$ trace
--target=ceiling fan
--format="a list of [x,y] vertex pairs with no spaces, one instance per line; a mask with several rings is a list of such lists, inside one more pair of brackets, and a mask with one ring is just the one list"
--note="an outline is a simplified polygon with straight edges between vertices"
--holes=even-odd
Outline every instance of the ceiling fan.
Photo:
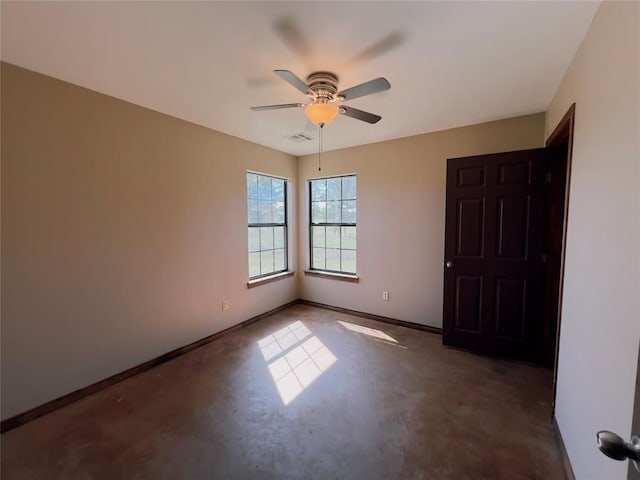
[[381,116],[344,105],[335,105],[341,102],[376,93],[390,89],[391,85],[385,78],[381,77],[341,91],[337,89],[338,78],[334,73],[321,71],[310,73],[305,82],[288,70],[273,70],[278,76],[309,97],[309,103],[293,103],[250,107],[255,111],[290,108],[305,108],[305,114],[311,122],[321,127],[330,123],[340,114],[372,124],[376,123],[380,120]]

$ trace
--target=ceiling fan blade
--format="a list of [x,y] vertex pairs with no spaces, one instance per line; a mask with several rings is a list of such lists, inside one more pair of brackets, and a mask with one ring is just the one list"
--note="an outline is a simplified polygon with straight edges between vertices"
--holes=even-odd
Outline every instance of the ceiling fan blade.
[[364,50],[360,52],[351,59],[351,63],[355,63],[369,60],[384,54],[388,51],[400,46],[405,40],[405,36],[400,32],[396,31],[384,37]]
[[291,17],[284,17],[277,20],[273,25],[273,29],[283,42],[286,45],[292,50],[302,57],[305,58],[311,55],[311,49],[306,39],[301,30]]
[[256,111],[267,110],[282,109],[289,108],[304,107],[305,105],[306,104],[298,103],[291,103],[287,104],[280,104],[272,105],[258,106],[250,107],[251,110]]
[[350,107],[342,105],[339,108],[339,112],[343,115],[363,121],[368,122],[366,123],[374,124],[381,120],[381,116]]
[[287,70],[273,70],[276,74],[293,86],[301,92],[306,95],[313,95],[313,92],[308,88],[307,84],[294,74]]
[[390,89],[391,85],[385,78],[381,77],[344,90],[338,93],[338,95],[343,97],[345,101],[360,97],[376,93]]

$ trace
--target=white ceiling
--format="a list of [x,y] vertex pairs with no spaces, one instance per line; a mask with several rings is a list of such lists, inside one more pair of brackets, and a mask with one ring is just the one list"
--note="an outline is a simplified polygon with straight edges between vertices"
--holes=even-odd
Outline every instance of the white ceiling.
[[[317,130],[305,132],[315,140],[297,144],[287,137],[304,131],[308,125],[302,109],[250,112],[249,106],[306,101],[303,95],[273,74],[272,69],[289,69],[303,79],[313,70],[330,70],[340,75],[340,90],[383,75],[391,82],[391,90],[347,102],[350,106],[382,115],[382,120],[375,126],[341,116],[324,129],[325,150],[342,148],[546,110],[600,3],[596,2],[195,2],[2,2],[2,60],[297,156],[317,151]],[[303,55],[276,26],[283,20],[301,33],[308,46]]]

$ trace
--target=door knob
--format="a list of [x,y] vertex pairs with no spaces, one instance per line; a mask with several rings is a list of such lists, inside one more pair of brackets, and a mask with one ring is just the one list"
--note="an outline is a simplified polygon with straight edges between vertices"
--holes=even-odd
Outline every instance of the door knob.
[[607,431],[599,431],[597,434],[597,445],[601,452],[610,458],[621,461],[628,459],[632,460],[637,470],[638,466],[638,462],[640,462],[640,437],[634,436],[632,437],[631,442],[625,442],[623,438],[613,432]]
[[447,261],[445,264],[446,268],[453,268],[454,266],[454,262],[452,261]]

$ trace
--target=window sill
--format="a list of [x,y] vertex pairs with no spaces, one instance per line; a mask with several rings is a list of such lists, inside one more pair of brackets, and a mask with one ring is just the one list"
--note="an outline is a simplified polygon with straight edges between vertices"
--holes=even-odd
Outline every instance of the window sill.
[[296,273],[293,271],[288,271],[282,272],[276,274],[255,279],[247,282],[247,288],[253,288],[264,284],[269,283],[293,276]]
[[346,274],[330,272],[314,270],[305,270],[304,272],[306,276],[312,276],[331,279],[348,282],[355,283],[359,283],[359,276],[351,274]]

